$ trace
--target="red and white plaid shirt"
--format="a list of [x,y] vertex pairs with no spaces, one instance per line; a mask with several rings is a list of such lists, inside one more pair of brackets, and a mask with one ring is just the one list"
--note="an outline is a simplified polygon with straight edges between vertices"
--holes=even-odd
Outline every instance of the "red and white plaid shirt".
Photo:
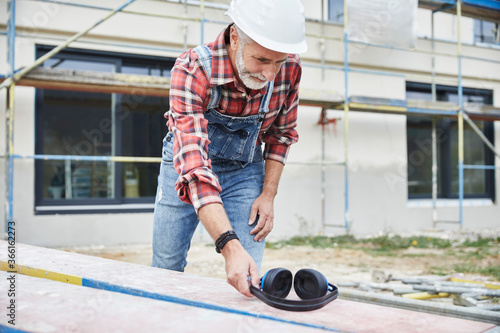
[[[169,129],[174,135],[173,160],[175,169],[180,176],[176,184],[176,189],[181,200],[192,204],[196,210],[210,203],[222,203],[220,196],[221,188],[217,177],[211,169],[211,162],[208,158],[208,144],[207,121],[204,116],[214,86],[221,86],[221,98],[217,111],[230,116],[243,117],[257,114],[262,97],[267,90],[267,86],[260,90],[252,90],[247,94],[244,85],[237,81],[228,56],[225,43],[229,29],[225,29],[212,43],[206,44],[212,50],[212,73],[210,79],[198,58],[197,53],[192,49],[180,55],[171,71],[170,110],[165,115]],[[296,130],[299,85],[302,71],[300,59],[297,55],[290,54],[275,78],[273,92],[269,105],[269,110],[260,129],[258,142],[265,142],[264,159],[274,160],[285,164],[290,145],[298,141],[298,134]]]

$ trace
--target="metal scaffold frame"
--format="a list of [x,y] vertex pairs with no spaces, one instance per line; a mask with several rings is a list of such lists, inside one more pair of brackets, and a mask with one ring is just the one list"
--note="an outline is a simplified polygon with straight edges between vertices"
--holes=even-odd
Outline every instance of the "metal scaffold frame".
[[[433,116],[432,137],[432,192],[433,224],[434,228],[439,223],[458,223],[461,228],[463,223],[464,179],[464,169],[500,169],[500,166],[490,165],[464,165],[464,119],[479,136],[484,143],[496,156],[500,158],[500,153],[496,151],[494,146],[465,112],[463,98],[462,63],[463,58],[475,59],[482,61],[491,61],[493,60],[474,57],[469,57],[462,54],[461,26],[462,12],[462,2],[473,3],[473,1],[455,0],[450,1],[427,1],[427,7],[432,8],[431,32],[432,58],[432,75],[431,79],[432,93],[432,102],[436,104],[435,55],[442,55],[458,58],[458,102],[457,111],[453,110],[443,113],[438,110],[429,109],[430,113],[452,116],[458,116],[458,142],[459,197],[459,215],[457,221],[439,220],[437,213],[437,159],[436,118]],[[357,71],[349,69],[348,52],[349,43],[356,43],[378,47],[396,49],[400,48],[348,40],[348,0],[344,0],[344,87],[345,91],[343,107],[344,111],[344,150],[345,154],[344,165],[345,199],[344,222],[345,229],[349,231],[350,222],[349,217],[349,183],[348,179],[349,171],[349,153],[348,116],[351,106],[364,107],[353,103],[353,97],[349,96],[348,83],[348,71]],[[435,41],[434,32],[434,14],[441,11],[450,11],[456,8],[457,22],[457,55],[436,52],[434,46]],[[413,112],[418,114],[423,111],[416,108],[408,108],[404,111],[409,113]],[[487,1],[488,5],[500,12],[500,5]],[[335,227],[343,227],[340,225],[329,225]],[[417,51],[426,53],[429,51],[417,50]],[[366,109],[370,109],[369,105],[365,105]],[[394,105],[387,105],[388,109]],[[499,61],[492,61],[499,64]]]
[[[462,55],[461,26],[462,10],[464,2],[469,16],[487,17],[488,12],[500,13],[500,3],[484,0],[480,2],[488,4],[479,13],[471,5],[474,1],[457,0],[439,1],[432,0],[420,1],[421,7],[432,9],[432,50],[406,49],[352,40],[348,38],[348,23],[347,18],[348,0],[344,0],[344,13],[343,36],[339,38],[324,34],[325,17],[323,0],[322,1],[321,34],[307,34],[308,37],[323,40],[321,52],[321,64],[303,63],[304,67],[321,68],[323,81],[325,70],[338,70],[344,72],[344,98],[340,101],[324,93],[318,98],[316,93],[301,92],[300,105],[319,107],[326,120],[326,110],[344,110],[344,162],[331,162],[325,160],[325,126],[322,127],[322,153],[320,162],[296,162],[305,165],[320,165],[322,182],[322,227],[340,227],[350,231],[349,180],[349,111],[375,112],[380,113],[425,115],[433,117],[432,193],[434,226],[438,223],[451,221],[440,221],[437,216],[437,172],[435,116],[449,116],[458,118],[459,144],[458,161],[459,179],[459,212],[458,221],[451,222],[463,225],[464,169],[500,169],[494,165],[464,165],[464,119],[498,158],[500,154],[471,119],[475,117],[479,119],[484,116],[481,112],[466,111],[463,100],[462,71],[462,58],[496,63],[500,61],[484,58]],[[187,0],[180,1],[166,0],[162,1],[184,5],[186,13],[188,5],[200,6],[200,18],[195,18],[138,12],[126,10],[135,0],[129,0],[116,9],[52,0],[36,0],[71,6],[76,6],[108,11],[107,15],[80,32],[67,39],[31,65],[16,70],[15,66],[16,8],[16,0],[8,0],[8,19],[6,32],[0,33],[7,36],[8,45],[8,60],[10,71],[4,79],[0,78],[0,89],[5,87],[7,92],[6,125],[6,154],[0,156],[6,158],[6,199],[5,222],[13,220],[13,185],[14,159],[21,158],[52,160],[63,160],[127,162],[160,162],[159,157],[55,155],[15,155],[13,129],[15,111],[14,94],[16,85],[57,89],[58,85],[72,84],[75,91],[83,87],[103,92],[123,92],[133,87],[139,76],[129,75],[111,75],[108,80],[124,83],[120,86],[105,84],[98,72],[94,78],[98,83],[89,88],[85,80],[79,80],[79,71],[66,72],[54,70],[48,72],[38,66],[119,12],[137,15],[146,15],[170,19],[198,22],[200,26],[201,43],[204,42],[205,23],[228,24],[205,18],[205,7],[217,9],[226,9],[228,5]],[[396,73],[362,69],[349,65],[348,52],[350,44],[361,44],[374,47],[429,54],[432,58],[432,72],[431,76],[433,103],[426,105],[412,101],[377,99],[349,95],[349,72],[402,77],[408,77],[403,73]],[[326,172],[325,167],[334,165],[344,166],[344,224],[330,224],[325,222],[326,189],[325,184]],[[458,58],[458,89],[458,106],[440,105],[436,100],[436,83],[435,56]],[[456,12],[458,33],[456,54],[434,51],[434,13],[441,11],[449,12],[453,10]],[[326,39],[342,42],[344,47],[343,66],[326,66],[324,42]],[[145,94],[159,96],[167,96],[169,81],[165,78],[142,78],[141,85]],[[490,107],[494,112],[488,114],[489,119],[496,120],[500,119],[500,109]],[[187,48],[187,28],[185,32],[183,49]],[[182,51],[163,48],[143,48],[167,51]]]

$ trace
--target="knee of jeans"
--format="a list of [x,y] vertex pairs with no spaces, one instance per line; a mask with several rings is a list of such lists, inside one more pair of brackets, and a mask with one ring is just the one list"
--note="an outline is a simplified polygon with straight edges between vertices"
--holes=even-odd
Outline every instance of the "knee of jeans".
[[186,259],[181,257],[182,256],[163,256],[158,254],[154,252],[153,255],[152,265],[150,266],[154,267],[171,270],[180,272],[184,272],[185,267],[187,263]]
[[263,258],[264,252],[264,242],[259,243],[255,242],[256,244],[247,245],[249,244],[243,244],[243,245],[247,252],[248,252],[255,262],[260,272],[260,270]]

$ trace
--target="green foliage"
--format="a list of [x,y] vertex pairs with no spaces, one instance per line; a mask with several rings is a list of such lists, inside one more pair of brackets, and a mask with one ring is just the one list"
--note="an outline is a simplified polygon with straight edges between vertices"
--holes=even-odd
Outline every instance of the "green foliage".
[[376,250],[384,252],[391,250],[406,249],[411,246],[412,240],[408,238],[406,238],[399,236],[392,236],[384,235],[379,237],[373,238],[365,239],[361,242],[368,245],[372,245]]
[[266,248],[281,248],[288,245],[291,246],[311,246],[315,248],[331,248],[341,246],[346,246],[357,243],[356,239],[350,235],[343,235],[341,236],[332,237],[320,236],[314,236],[301,237],[297,236],[290,239],[276,242],[266,242]]
[[412,238],[414,246],[418,248],[433,248],[444,249],[452,247],[453,244],[450,240],[446,239],[437,238],[421,236],[417,236]]
[[397,235],[385,235],[362,239],[358,239],[351,235],[343,235],[334,237],[320,236],[308,236],[304,237],[296,236],[290,239],[276,242],[266,242],[267,248],[279,248],[287,245],[296,246],[311,246],[317,248],[330,248],[334,247],[357,248],[365,248],[373,250],[385,251],[394,250],[407,249],[411,247],[426,249],[426,248],[445,249],[460,249],[470,247],[478,248],[480,252],[486,252],[490,247],[498,246],[500,242],[500,238],[480,238],[476,240],[466,240],[461,243],[457,242],[455,245],[451,240],[438,238],[422,236],[404,237]]
[[454,267],[454,271],[461,273],[476,273],[484,275],[496,277],[495,278],[500,281],[500,265],[496,265],[484,267],[479,267],[475,265],[468,263],[463,263],[465,264],[458,265]]
[[[453,241],[446,239],[422,236],[406,237],[385,234],[377,237],[365,238],[356,238],[351,235],[344,235],[332,237],[320,236],[294,237],[290,239],[277,242],[266,242],[266,248],[274,249],[289,246],[307,246],[324,249],[329,248],[352,249],[362,250],[373,256],[397,257],[395,256],[413,257],[437,254],[428,252],[424,249],[442,249],[439,255],[450,259],[450,264],[445,267],[432,267],[428,270],[431,274],[442,275],[452,274],[456,272],[481,274],[493,277],[500,281],[500,265],[489,265],[485,268],[484,260],[490,258],[498,258],[500,251],[500,238],[480,238],[473,240],[468,239],[460,241]],[[418,252],[405,252],[410,248],[417,248],[423,250]],[[453,266],[456,261],[460,260],[460,265]]]
[[480,237],[476,240],[470,240],[468,239],[463,242],[462,246],[467,247],[481,247],[481,248],[485,247],[489,247],[495,244],[499,245],[500,241],[500,237],[495,239],[489,238],[484,238]]

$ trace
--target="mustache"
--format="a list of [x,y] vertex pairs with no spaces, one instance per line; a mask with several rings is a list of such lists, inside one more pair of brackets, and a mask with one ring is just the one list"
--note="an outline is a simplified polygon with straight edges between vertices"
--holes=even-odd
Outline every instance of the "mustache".
[[247,75],[250,77],[253,77],[263,81],[267,81],[267,79],[264,75],[257,73],[251,73],[247,70],[245,69],[242,74]]
[[251,76],[263,81],[267,81],[267,79],[264,75],[260,74],[251,74]]

